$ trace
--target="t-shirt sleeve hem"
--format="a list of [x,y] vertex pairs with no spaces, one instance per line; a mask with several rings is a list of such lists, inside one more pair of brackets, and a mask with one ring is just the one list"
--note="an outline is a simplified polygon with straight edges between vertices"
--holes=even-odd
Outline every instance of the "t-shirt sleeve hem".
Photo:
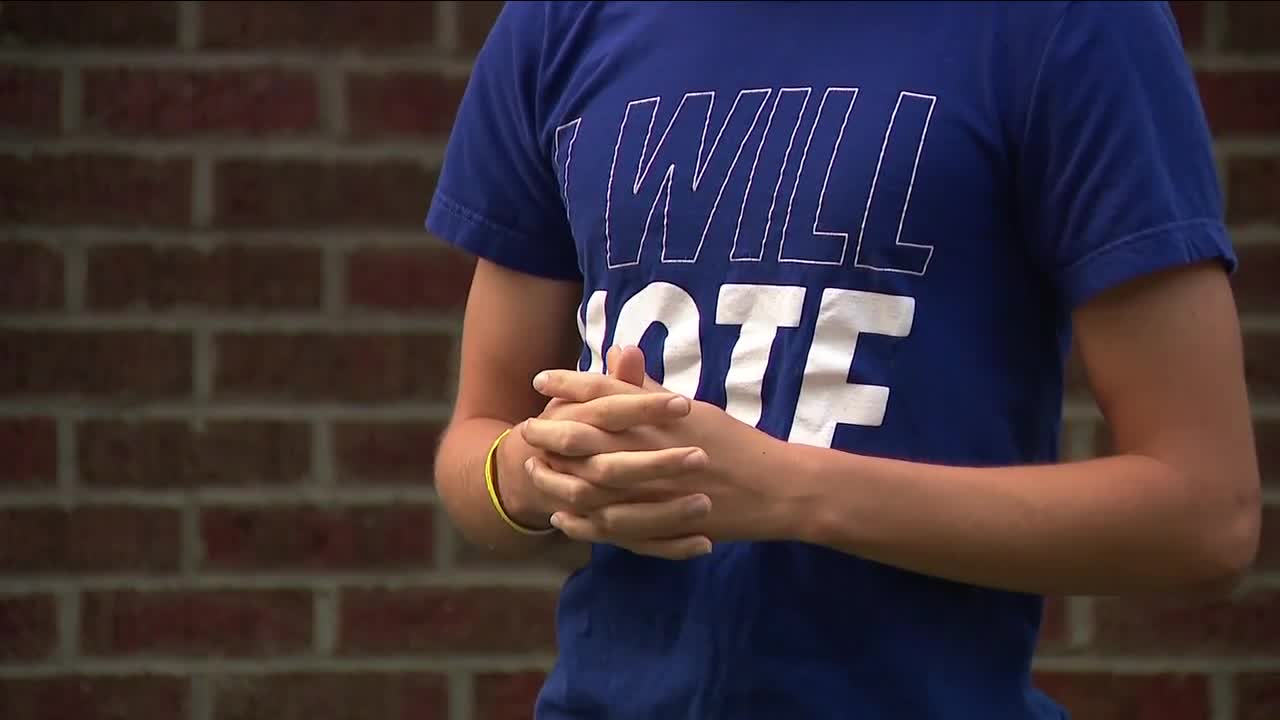
[[450,198],[441,191],[436,191],[424,223],[426,229],[451,245],[476,256],[513,270],[555,280],[580,281],[583,277],[575,262],[566,263],[553,252],[538,249],[538,241],[510,228],[494,222]]
[[1219,261],[1227,273],[1235,273],[1238,261],[1224,223],[1214,219],[1200,219],[1169,224],[1122,238],[1094,251],[1065,269],[1062,278],[1062,290],[1067,307],[1074,310],[1103,292],[1145,275],[1181,266],[1208,261]]

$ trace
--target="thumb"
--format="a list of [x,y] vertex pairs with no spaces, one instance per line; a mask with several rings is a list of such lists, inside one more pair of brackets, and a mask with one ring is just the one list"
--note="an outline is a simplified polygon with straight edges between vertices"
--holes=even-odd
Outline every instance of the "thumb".
[[610,374],[622,381],[637,386],[644,386],[646,378],[644,353],[636,346],[620,347],[616,346],[610,350]]

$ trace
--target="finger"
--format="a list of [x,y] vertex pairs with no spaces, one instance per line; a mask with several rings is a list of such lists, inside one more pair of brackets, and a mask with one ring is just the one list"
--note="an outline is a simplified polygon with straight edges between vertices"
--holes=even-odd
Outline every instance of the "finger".
[[525,469],[534,486],[549,497],[580,515],[586,515],[604,506],[624,500],[623,494],[604,487],[600,487],[574,474],[557,471],[537,458],[531,458],[526,462]]
[[623,381],[614,376],[590,372],[582,372],[558,369],[541,371],[533,378],[533,386],[536,391],[547,397],[558,398],[575,402],[585,402],[609,395],[620,394],[638,394],[646,392],[643,388]]
[[710,498],[698,494],[663,501],[607,505],[596,512],[581,516],[558,512],[552,516],[551,522],[571,537],[587,541],[617,543],[689,536],[695,534],[692,529],[707,516],[711,508]]
[[645,359],[643,352],[637,346],[622,347],[614,354],[614,358],[611,362],[611,368],[616,368],[614,375],[617,379],[635,386],[643,387],[646,378]]
[[600,398],[575,406],[567,416],[572,419],[611,432],[617,432],[645,424],[659,424],[679,419],[687,415],[692,408],[687,398],[669,393],[648,393],[637,395],[613,395]]
[[555,454],[570,457],[575,457],[619,450],[616,439],[597,427],[573,420],[553,420],[534,418],[523,422],[521,429],[521,435],[525,442],[533,447]]
[[592,486],[622,490],[634,488],[652,480],[670,478],[698,470],[706,466],[707,454],[699,448],[681,447],[667,449],[643,451],[621,451],[593,455],[583,458],[569,458],[557,463],[560,471],[585,481]]
[[620,346],[614,345],[609,348],[606,354],[605,360],[605,364],[608,369],[608,374],[618,377],[618,367],[617,358],[622,349]]
[[633,553],[672,560],[686,560],[712,553],[712,543],[708,538],[701,536],[691,536],[689,537],[628,543],[619,546]]

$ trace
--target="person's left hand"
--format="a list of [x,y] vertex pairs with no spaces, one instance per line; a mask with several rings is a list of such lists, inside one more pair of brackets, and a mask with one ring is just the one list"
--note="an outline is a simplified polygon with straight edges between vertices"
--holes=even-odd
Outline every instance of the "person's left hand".
[[[611,431],[610,418],[594,418],[590,421],[530,420],[521,429],[525,442],[546,452],[551,464],[535,460],[528,470],[537,489],[558,500],[570,510],[557,512],[551,520],[567,537],[586,542],[617,544],[702,534],[715,542],[750,540],[783,539],[789,507],[783,494],[786,480],[761,470],[775,465],[771,456],[781,451],[785,444],[737,420],[712,404],[690,399],[691,411],[683,418],[658,425],[634,426]],[[663,391],[651,378],[641,387],[607,375],[553,369],[539,374],[534,387],[548,397],[578,403],[613,394]],[[668,478],[636,467],[630,452],[694,446],[695,471]],[[693,494],[706,496],[710,511],[673,516],[661,500]],[[629,495],[629,501],[611,502],[610,497]],[[624,352],[639,353],[639,348],[629,348]],[[626,473],[612,472],[625,466]]]

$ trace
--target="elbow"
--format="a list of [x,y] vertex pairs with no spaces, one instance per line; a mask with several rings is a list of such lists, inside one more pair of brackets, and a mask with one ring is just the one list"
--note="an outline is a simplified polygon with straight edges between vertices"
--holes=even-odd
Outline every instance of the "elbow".
[[1253,568],[1259,551],[1262,519],[1262,504],[1260,491],[1254,483],[1252,492],[1238,494],[1225,503],[1221,512],[1203,514],[1199,541],[1201,565],[1197,573],[1200,586],[1213,590],[1217,593],[1231,593]]

